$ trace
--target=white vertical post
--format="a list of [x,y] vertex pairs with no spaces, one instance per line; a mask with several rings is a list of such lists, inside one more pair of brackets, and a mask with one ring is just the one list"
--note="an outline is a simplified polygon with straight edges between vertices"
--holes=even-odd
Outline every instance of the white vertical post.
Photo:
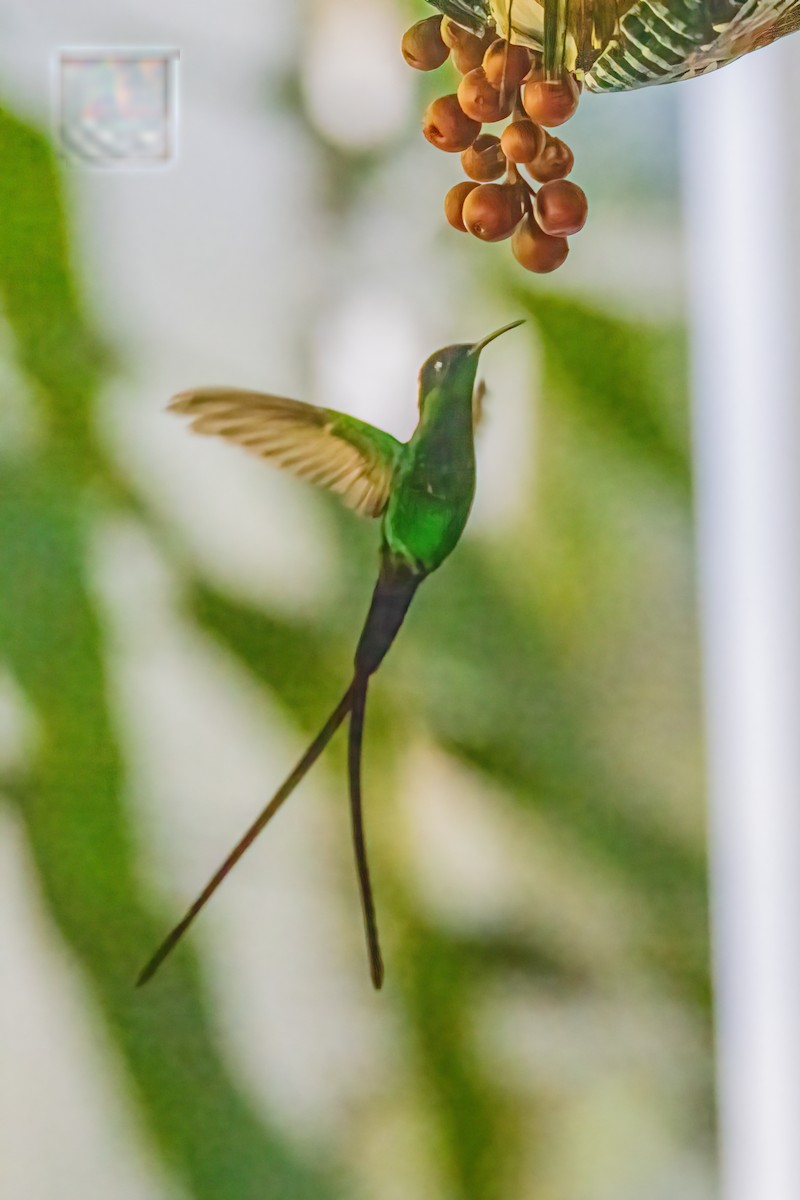
[[798,1200],[800,1196],[800,91],[800,39],[790,38],[706,78],[681,85],[684,186],[692,341],[698,550],[710,798],[711,876],[722,1190],[723,1200]]

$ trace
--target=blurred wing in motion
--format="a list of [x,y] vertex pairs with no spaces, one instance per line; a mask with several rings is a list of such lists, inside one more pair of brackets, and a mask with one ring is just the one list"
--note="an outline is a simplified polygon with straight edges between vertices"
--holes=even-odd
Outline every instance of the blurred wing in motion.
[[251,453],[291,470],[300,477],[339,494],[347,506],[364,516],[379,517],[386,507],[401,443],[389,434],[355,418],[331,410],[292,400],[253,391],[219,387],[206,387],[183,392],[175,396],[167,406],[170,411],[189,417],[193,431],[207,435],[217,435],[236,443]]

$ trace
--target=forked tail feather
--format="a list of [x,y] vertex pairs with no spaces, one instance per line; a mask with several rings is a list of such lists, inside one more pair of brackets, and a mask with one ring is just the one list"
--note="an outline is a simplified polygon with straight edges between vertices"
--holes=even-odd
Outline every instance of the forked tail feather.
[[348,769],[352,831],[357,873],[362,905],[371,978],[374,988],[381,989],[384,973],[364,834],[361,789],[362,738],[369,676],[357,676],[353,681],[348,748]]
[[383,563],[356,652],[354,678],[341,700],[293,770],[215,873],[179,922],[167,936],[139,974],[137,987],[148,982],[177,944],[228,874],[311,768],[347,715],[351,713],[349,745],[349,782],[354,849],[366,931],[372,982],[379,989],[383,981],[383,971],[363,828],[360,767],[364,716],[368,679],[377,669],[395,638],[423,575],[402,564]]
[[185,933],[228,874],[300,782],[325,748],[351,709],[355,686],[351,684],[325,724],[288,777],[227,857],[180,921],[167,936],[137,977],[137,987],[148,982]]

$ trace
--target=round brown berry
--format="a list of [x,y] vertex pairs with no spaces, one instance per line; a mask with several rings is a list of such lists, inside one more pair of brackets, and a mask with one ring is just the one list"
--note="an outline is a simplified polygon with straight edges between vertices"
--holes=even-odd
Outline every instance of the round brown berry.
[[405,32],[402,42],[402,53],[407,63],[415,69],[426,71],[434,70],[444,63],[449,53],[449,48],[442,39],[441,32],[442,19],[435,15],[418,22]]
[[536,196],[534,211],[536,219],[542,230],[549,235],[566,237],[579,232],[584,226],[588,212],[588,202],[582,189],[572,182],[562,179],[543,184]]
[[482,134],[477,137],[472,145],[462,153],[461,160],[462,166],[465,172],[470,178],[479,182],[488,182],[500,178],[506,171],[506,158],[501,149],[501,144],[499,139],[493,135]]
[[482,59],[480,53],[473,52],[469,48],[455,47],[450,52],[450,57],[453,64],[459,74],[463,76],[476,67],[481,65]]
[[459,85],[457,95],[462,108],[473,119],[483,122],[496,122],[508,116],[512,108],[514,99],[513,94],[504,96],[488,82],[482,67],[478,67],[464,76]]
[[531,51],[531,59],[530,68],[524,80],[525,83],[532,81],[538,81],[546,78],[542,53],[535,51]]
[[572,170],[574,163],[574,157],[570,148],[561,140],[547,135],[544,148],[535,159],[526,163],[526,167],[535,180],[545,183],[566,177]]
[[446,219],[453,228],[463,232],[468,232],[463,219],[463,208],[466,197],[479,185],[469,181],[462,181],[450,189],[446,194],[444,204]]
[[544,80],[532,81],[525,84],[523,95],[523,105],[528,116],[536,123],[550,127],[562,124],[574,115],[579,103],[579,90],[573,78],[568,75],[559,80]]
[[502,39],[497,39],[490,45],[482,59],[482,65],[487,79],[494,88],[515,91],[528,73],[531,67],[531,54],[525,47],[511,44]]
[[550,273],[560,267],[566,259],[569,249],[566,239],[562,237],[551,237],[540,228],[529,213],[513,233],[511,245],[514,256],[519,263],[528,270],[540,274]]
[[457,70],[463,75],[482,65],[484,55],[487,45],[487,38],[475,36],[465,30],[461,30],[451,49],[451,58]]
[[446,45],[452,49],[467,48],[478,42],[482,48],[481,58],[492,39],[492,35],[488,27],[483,35],[477,35],[446,15],[441,21],[441,35]]
[[504,154],[515,163],[526,163],[535,159],[542,152],[546,145],[547,135],[542,128],[529,120],[521,120],[510,123],[503,132],[501,139],[501,144]]
[[522,198],[519,189],[513,186],[490,183],[477,186],[465,199],[463,209],[463,219],[468,231],[481,240],[491,242],[502,240],[511,235],[523,216]]
[[470,146],[480,132],[480,123],[467,116],[462,109],[455,93],[434,99],[423,116],[423,134],[432,144],[447,152],[460,152]]

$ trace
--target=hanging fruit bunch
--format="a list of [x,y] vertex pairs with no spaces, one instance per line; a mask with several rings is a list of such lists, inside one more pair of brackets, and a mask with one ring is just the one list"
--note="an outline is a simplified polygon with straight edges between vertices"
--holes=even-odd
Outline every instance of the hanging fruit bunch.
[[[450,57],[463,78],[456,93],[438,98],[427,110],[423,125],[426,138],[443,150],[460,153],[468,179],[450,190],[444,206],[450,224],[489,242],[509,237],[518,262],[532,271],[545,272],[562,265],[568,251],[566,238],[580,229],[586,219],[586,199],[581,189],[567,180],[574,161],[567,145],[549,132],[574,114],[581,85],[596,93],[627,90],[684,79],[711,71],[800,28],[800,0],[662,0],[654,6],[652,0],[429,0],[444,14],[419,21],[402,39],[406,62],[420,70],[435,70]],[[511,118],[501,136],[483,132],[483,126]]]
[[[588,212],[584,191],[566,178],[573,168],[573,154],[565,142],[548,131],[565,123],[577,110],[581,90],[573,74],[565,70],[554,76],[545,70],[541,54],[498,37],[491,24],[481,33],[473,33],[449,17],[431,16],[412,26],[403,37],[402,50],[408,65],[423,71],[435,70],[450,58],[462,77],[456,92],[436,98],[424,113],[423,132],[430,143],[444,151],[459,154],[467,178],[450,189],[445,198],[445,216],[453,227],[490,243],[510,238],[513,255],[524,268],[537,273],[549,273],[564,264],[569,248],[567,238],[582,229]],[[500,134],[483,132],[484,126],[509,121]]]

